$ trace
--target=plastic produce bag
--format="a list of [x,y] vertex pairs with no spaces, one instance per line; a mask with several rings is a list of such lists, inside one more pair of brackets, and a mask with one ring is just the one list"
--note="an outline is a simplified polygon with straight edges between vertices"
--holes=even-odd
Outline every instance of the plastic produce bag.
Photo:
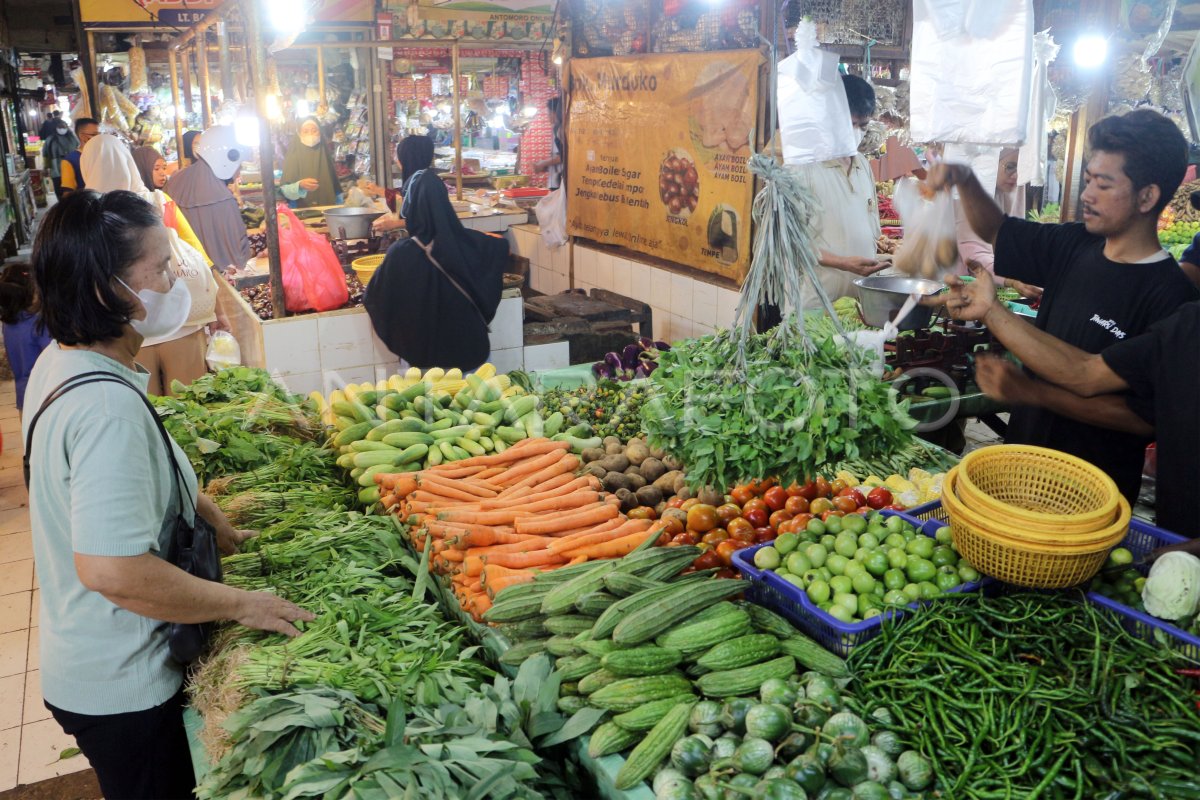
[[284,295],[286,310],[294,312],[313,310],[326,311],[341,307],[350,299],[344,272],[329,242],[322,236],[308,230],[286,205],[280,203],[276,209],[280,217],[279,234]]
[[818,48],[814,23],[801,21],[795,33],[796,52],[779,63],[777,84],[779,131],[783,162],[790,165],[814,163],[850,156],[858,152],[847,99],[837,67],[838,54]]
[[1049,65],[1057,58],[1060,48],[1047,30],[1037,33],[1034,38],[1033,51],[1034,60],[1031,78],[1029,117],[1026,142],[1020,149],[1018,163],[1018,185],[1042,186],[1046,180],[1048,159],[1046,135],[1049,123],[1055,116],[1057,100],[1048,76]]
[[227,331],[215,331],[209,340],[206,356],[206,362],[209,368],[214,371],[241,365],[240,347],[235,337]]
[[953,198],[949,191],[932,193],[924,186],[911,178],[897,182],[892,199],[904,225],[904,238],[893,262],[897,269],[911,276],[937,280],[957,266],[959,260]]
[[910,101],[912,140],[1017,145],[1026,140],[1033,57],[1033,13],[1031,0],[914,0]]
[[566,219],[567,213],[566,206],[565,183],[539,200],[535,207],[535,213],[544,241],[549,248],[557,248],[567,244]]

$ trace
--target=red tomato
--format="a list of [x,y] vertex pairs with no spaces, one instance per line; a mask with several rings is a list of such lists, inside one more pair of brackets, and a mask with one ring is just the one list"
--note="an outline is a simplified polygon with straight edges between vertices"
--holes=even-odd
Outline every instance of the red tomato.
[[726,528],[731,537],[736,537],[739,531],[745,531],[750,533],[751,535],[754,527],[750,522],[740,517],[727,524]]
[[832,499],[834,508],[844,513],[848,513],[852,512],[859,507],[854,498],[847,496],[839,496]]
[[742,518],[750,523],[752,527],[757,528],[767,526],[769,522],[769,517],[768,513],[765,509],[756,507],[743,512]]
[[867,506],[863,506],[856,509],[852,513],[866,517],[875,510]]
[[732,555],[738,548],[736,540],[729,539],[718,544],[715,551],[721,563],[727,567],[731,565],[732,561]]
[[764,486],[764,481],[760,480],[749,481],[747,486],[755,496],[759,496],[764,492],[767,487]]
[[663,520],[663,531],[671,536],[681,533],[685,530],[685,522],[676,516],[670,516],[664,515]]
[[810,503],[809,512],[815,516],[820,516],[834,508],[832,501],[826,497],[818,497]]
[[810,480],[799,488],[798,494],[811,502],[811,501],[817,497],[817,487],[815,482]]
[[668,508],[673,508],[680,509],[683,503],[683,499],[676,496],[667,501]]
[[654,508],[646,506],[640,506],[633,509],[627,513],[627,518],[632,519],[653,520],[657,519],[657,514]]
[[787,533],[798,533],[801,529],[796,526],[796,520],[794,519],[789,519],[778,526],[777,532],[780,536]]
[[719,528],[707,532],[701,539],[701,543],[708,544],[714,547],[722,541],[730,538],[728,532]]
[[656,546],[665,546],[671,543],[672,534],[665,530],[663,530],[656,541]]
[[816,492],[818,497],[830,497],[832,493],[831,489],[831,485],[825,478],[818,476],[816,480]]
[[700,503],[699,498],[690,498],[683,501],[680,507],[682,510],[687,511]]
[[844,512],[837,510],[830,510],[821,515],[822,521],[825,521],[834,516],[840,517],[845,516]]
[[799,533],[805,531],[808,524],[814,517],[814,515],[810,513],[804,513],[794,517],[789,523],[795,526],[793,532]]
[[776,531],[769,527],[765,527],[756,529],[754,535],[754,542],[757,543],[772,541],[776,538]]
[[859,489],[851,487],[847,487],[837,494],[841,497],[848,497],[854,500],[856,504],[856,507],[866,505],[866,498]]
[[755,497],[754,493],[749,486],[743,485],[733,487],[735,488],[729,493],[733,503],[740,507],[745,505],[749,501]]
[[839,495],[846,489],[848,485],[845,480],[838,478],[830,483],[830,490],[833,495]]
[[722,564],[720,557],[715,550],[710,549],[696,558],[692,565],[698,570],[700,570],[720,567]]
[[777,531],[779,530],[781,525],[785,523],[791,519],[793,515],[785,510],[777,510],[770,515],[769,520],[769,526],[773,529]]
[[905,511],[906,507],[902,505],[893,504],[885,506],[882,510],[901,511]]
[[770,510],[766,503],[762,498],[756,497],[745,503],[742,507],[743,514],[747,511],[755,509],[758,509],[769,512]]
[[698,533],[705,533],[717,527],[719,523],[717,511],[714,507],[697,503],[688,509],[687,520],[687,528]]
[[893,496],[891,492],[885,488],[878,487],[871,490],[867,496],[866,500],[871,509],[881,509],[893,503]]
[[809,509],[809,501],[805,498],[799,495],[789,496],[784,509],[794,516],[803,513],[807,513]]
[[764,493],[771,488],[778,485],[778,480],[774,478],[769,478],[760,482],[759,492]]
[[693,545],[697,543],[699,539],[698,535],[689,531],[685,531],[672,537],[672,542],[687,545]]
[[723,568],[713,575],[715,578],[730,579],[736,579],[740,577],[740,573],[734,569],[730,568]]
[[793,482],[786,490],[789,497],[801,496],[803,488],[800,484]]
[[733,520],[741,516],[742,511],[738,506],[732,503],[727,503],[717,507],[717,515],[722,525],[726,525]]
[[771,511],[778,511],[784,508],[788,500],[788,496],[785,489],[778,486],[774,486],[766,491],[763,500]]
[[736,532],[730,533],[728,538],[735,541],[744,542],[753,542],[755,539],[755,528],[748,527],[746,528],[739,528]]

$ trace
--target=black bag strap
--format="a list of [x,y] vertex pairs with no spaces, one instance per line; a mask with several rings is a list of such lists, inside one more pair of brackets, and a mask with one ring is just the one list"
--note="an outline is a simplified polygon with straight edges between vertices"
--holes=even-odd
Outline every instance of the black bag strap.
[[28,490],[30,479],[30,459],[33,435],[37,422],[50,405],[65,394],[72,390],[88,384],[105,382],[123,384],[136,394],[146,406],[160,433],[169,459],[172,464],[177,492],[180,498],[180,508],[182,512],[184,498],[186,498],[195,518],[196,510],[195,502],[185,490],[186,482],[171,445],[172,441],[160,417],[146,395],[140,391],[131,383],[120,376],[110,372],[98,370],[79,374],[64,381],[51,391],[30,421],[26,438],[23,465],[25,485]]
[[486,317],[475,300],[452,275],[449,274],[433,255],[433,243],[431,242],[427,245],[416,237],[410,237],[423,251],[426,254],[427,258],[446,279],[466,298],[477,313],[484,324],[486,328],[490,328]]

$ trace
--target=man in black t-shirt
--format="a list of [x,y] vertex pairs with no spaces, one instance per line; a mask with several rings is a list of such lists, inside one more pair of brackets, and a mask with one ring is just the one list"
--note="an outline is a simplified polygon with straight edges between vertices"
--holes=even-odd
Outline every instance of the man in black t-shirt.
[[[1089,130],[1090,158],[1085,171],[1085,188],[1081,196],[1083,224],[1046,225],[1005,216],[967,166],[942,164],[931,169],[930,183],[934,188],[957,186],[967,218],[977,235],[994,244],[996,273],[1045,288],[1035,327],[1087,353],[1096,354],[1139,335],[1186,303],[1200,298],[1200,293],[1158,241],[1156,219],[1181,183],[1187,164],[1187,145],[1176,125],[1155,111],[1141,110],[1103,119]],[[1063,450],[1092,463],[1110,475],[1128,500],[1136,501],[1148,437],[1145,433],[1106,430],[1042,407],[1018,405],[1013,409],[1006,440]],[[1056,381],[1056,376],[1028,363],[1027,368],[1040,379]]]
[[1023,322],[995,300],[994,285],[985,272],[970,286],[953,279],[948,306],[955,317],[981,320],[1012,353],[1037,374],[1049,376],[1053,383],[1030,379],[1006,359],[979,358],[975,375],[981,388],[990,396],[1006,402],[1036,406],[1111,431],[1143,435],[1158,431],[1157,523],[1162,528],[1200,540],[1200,504],[1195,497],[1200,488],[1200,366],[1196,348],[1200,340],[1200,302],[1187,302],[1170,316],[1152,325],[1146,332],[1111,345],[1098,355],[1086,353]]

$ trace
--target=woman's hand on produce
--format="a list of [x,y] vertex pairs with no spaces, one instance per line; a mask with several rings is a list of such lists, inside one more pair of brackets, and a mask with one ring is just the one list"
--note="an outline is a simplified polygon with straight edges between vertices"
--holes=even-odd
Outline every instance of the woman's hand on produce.
[[236,621],[245,627],[279,633],[289,636],[298,636],[300,632],[293,623],[297,621],[313,621],[315,615],[291,602],[268,592],[247,592],[242,599]]
[[320,186],[319,180],[311,178],[305,178],[307,179],[302,179],[298,182],[301,189],[309,192],[318,190]]

